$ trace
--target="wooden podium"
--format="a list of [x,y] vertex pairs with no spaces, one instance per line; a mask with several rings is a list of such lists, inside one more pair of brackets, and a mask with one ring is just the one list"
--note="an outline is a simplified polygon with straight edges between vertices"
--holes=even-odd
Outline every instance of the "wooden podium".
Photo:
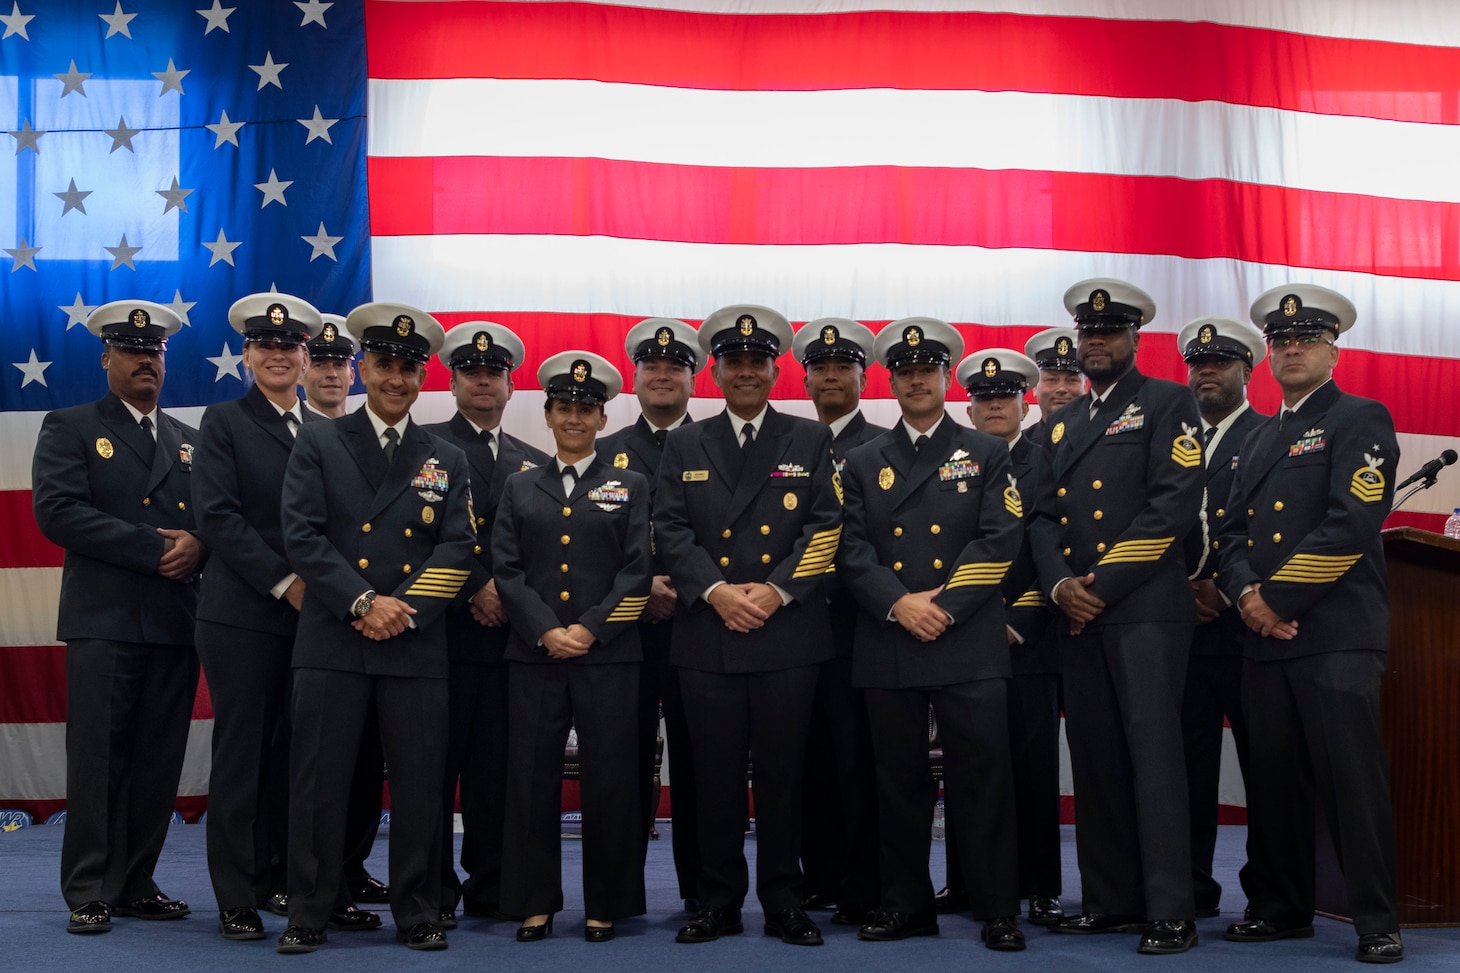
[[[1460,926],[1460,540],[1409,527],[1383,531],[1392,612],[1389,647],[1381,703],[1381,725],[1389,759],[1398,857],[1398,894],[1401,926]],[[1319,815],[1317,898],[1320,913],[1337,918],[1350,918],[1345,892],[1324,817]]]

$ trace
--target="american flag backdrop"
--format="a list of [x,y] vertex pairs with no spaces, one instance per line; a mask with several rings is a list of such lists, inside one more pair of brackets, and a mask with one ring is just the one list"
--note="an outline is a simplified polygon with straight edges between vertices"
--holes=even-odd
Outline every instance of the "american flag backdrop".
[[[529,349],[507,427],[542,444],[535,367],[566,346],[590,349],[627,368],[621,338],[635,321],[655,314],[694,322],[725,303],[766,303],[797,321],[847,315],[873,326],[904,315],[930,314],[958,324],[969,347],[1020,346],[1034,331],[1068,322],[1059,300],[1068,284],[1091,275],[1126,278],[1153,294],[1160,312],[1143,333],[1139,362],[1148,374],[1184,379],[1173,334],[1202,313],[1242,318],[1255,295],[1289,280],[1326,284],[1354,300],[1360,323],[1341,340],[1340,385],[1388,404],[1400,429],[1405,475],[1460,434],[1456,337],[1460,282],[1460,6],[1444,0],[654,0],[631,5],[440,0],[208,0],[0,0],[0,128],[13,133],[0,146],[0,524],[0,804],[49,809],[62,799],[62,653],[52,644],[61,555],[38,536],[30,514],[29,461],[42,412],[100,395],[99,344],[78,326],[89,306],[132,295],[184,307],[191,324],[171,343],[163,405],[182,413],[243,391],[237,341],[222,313],[236,296],[276,286],[340,313],[370,297],[419,305],[449,324],[481,316],[513,327]],[[1460,496],[1455,472],[1390,520],[1436,530]],[[184,789],[197,796],[206,785],[206,719],[200,719]],[[806,414],[799,366],[785,360],[775,396]],[[423,418],[449,414],[445,371],[432,364]],[[885,422],[893,415],[885,375],[873,368],[868,412]],[[1263,366],[1250,395],[1267,412],[1279,396]],[[611,407],[610,429],[633,414],[628,395]]]

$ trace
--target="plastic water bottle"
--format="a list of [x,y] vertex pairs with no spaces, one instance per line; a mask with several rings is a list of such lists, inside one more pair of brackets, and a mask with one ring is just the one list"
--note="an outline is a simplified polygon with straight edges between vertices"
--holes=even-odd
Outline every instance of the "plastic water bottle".
[[940,798],[936,803],[934,807],[931,836],[933,840],[941,841],[945,839],[945,801]]
[[1460,539],[1460,508],[1454,508],[1453,512],[1446,521],[1443,532],[1445,537],[1455,538]]

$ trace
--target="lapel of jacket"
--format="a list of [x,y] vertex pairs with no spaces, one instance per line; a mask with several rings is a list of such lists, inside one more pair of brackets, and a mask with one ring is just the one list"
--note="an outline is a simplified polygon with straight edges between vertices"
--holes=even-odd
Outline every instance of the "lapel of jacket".
[[554,504],[561,506],[565,504],[571,505],[573,496],[581,493],[579,489],[582,485],[582,477],[575,481],[573,494],[568,497],[566,501],[562,485],[562,473],[558,470],[556,457],[552,457],[550,461],[539,468],[536,474],[535,486],[549,497]]
[[627,432],[624,442],[626,449],[638,458],[646,476],[653,480],[653,474],[658,468],[663,452],[646,418],[641,414]]
[[1078,461],[1080,457],[1102,438],[1106,429],[1136,397],[1145,383],[1145,376],[1133,367],[1128,374],[1121,378],[1112,392],[1101,404],[1092,421],[1089,417],[1090,392],[1060,411],[1072,414],[1060,416],[1067,426],[1063,438],[1068,441],[1068,446],[1057,454],[1058,468],[1056,476],[1060,476]]
[[[267,434],[282,445],[287,452],[292,450],[294,439],[289,433],[287,420],[283,418],[256,384],[247,391],[244,398],[254,420]],[[308,411],[301,408],[301,412]]]
[[746,507],[752,502],[769,479],[770,474],[790,444],[791,437],[789,426],[773,408],[768,407],[757,438],[749,447],[741,447],[743,452],[743,463],[725,515],[727,522],[733,522]]
[[[404,436],[397,447],[395,456],[389,464],[372,500],[366,519],[375,517],[411,484],[416,472],[420,470],[433,452],[436,443],[433,437],[412,420],[407,425]],[[458,488],[463,485],[448,483],[448,490]],[[385,454],[380,450],[382,461]]]
[[[480,503],[490,496],[497,464],[490,447],[481,438],[468,420],[458,411],[450,421],[448,427],[456,444],[463,450],[468,460],[472,482],[479,485],[483,492],[483,497],[473,497]],[[505,455],[506,439],[499,426],[495,432],[498,442],[498,450]]]
[[385,478],[388,465],[365,406],[336,420],[343,445],[364,476],[371,491],[378,491]]
[[145,493],[151,493],[167,475],[175,463],[179,462],[179,448],[182,443],[182,431],[176,423],[158,408],[156,423],[157,438]]
[[735,484],[739,482],[739,474],[744,462],[741,444],[737,441],[727,412],[723,412],[707,422],[702,441],[702,445],[708,461],[715,470],[722,483]]
[[919,494],[927,482],[950,456],[956,431],[955,422],[945,413],[937,429],[920,451],[915,450],[900,422],[895,428],[893,450],[901,457],[906,471],[905,475],[897,477],[888,493],[887,501],[894,510],[900,508],[905,502]]
[[1017,481],[1024,481],[1031,471],[1034,446],[1025,435],[1020,438],[1010,450],[1010,455],[1012,471]]
[[150,437],[143,431],[123,402],[113,393],[108,392],[98,405],[98,412],[103,422],[119,442],[124,444],[136,454],[143,464],[150,468],[153,462],[156,448]]
[[1246,495],[1250,495],[1291,447],[1308,429],[1317,427],[1341,392],[1331,379],[1312,395],[1290,419],[1284,428],[1280,428],[1281,405],[1277,414],[1267,420],[1254,451],[1253,465],[1249,467],[1246,458],[1239,459],[1239,470],[1246,488]]

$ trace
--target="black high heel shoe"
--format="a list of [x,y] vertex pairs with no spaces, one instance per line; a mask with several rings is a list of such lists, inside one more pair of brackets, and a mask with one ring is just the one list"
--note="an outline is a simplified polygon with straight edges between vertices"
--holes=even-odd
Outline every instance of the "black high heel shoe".
[[584,938],[586,942],[595,943],[607,942],[613,939],[615,934],[614,926],[611,924],[606,926],[591,926],[585,925],[584,932]]
[[532,925],[522,924],[517,931],[516,938],[518,942],[535,942],[544,940],[552,932],[554,915],[549,914],[545,922]]

